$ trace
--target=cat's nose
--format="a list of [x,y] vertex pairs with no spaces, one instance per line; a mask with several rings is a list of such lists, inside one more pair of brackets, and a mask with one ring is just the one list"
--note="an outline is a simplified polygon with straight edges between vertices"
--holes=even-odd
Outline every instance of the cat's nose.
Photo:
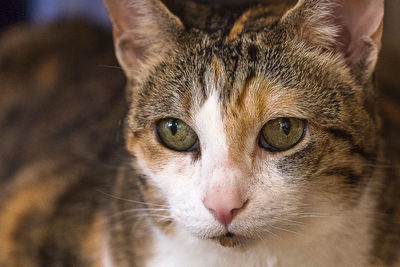
[[243,209],[247,201],[242,195],[241,193],[236,190],[213,190],[208,192],[203,200],[204,205],[212,214],[216,220],[226,227],[231,223],[235,215],[242,209]]

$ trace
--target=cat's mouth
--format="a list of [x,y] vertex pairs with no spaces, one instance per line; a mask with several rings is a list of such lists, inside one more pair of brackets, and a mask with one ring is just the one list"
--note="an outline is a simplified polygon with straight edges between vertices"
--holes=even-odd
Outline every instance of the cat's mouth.
[[222,246],[227,247],[232,247],[230,248],[236,247],[243,244],[246,238],[243,237],[230,232],[227,233],[223,235],[219,236],[218,236],[214,238],[213,239],[219,242]]

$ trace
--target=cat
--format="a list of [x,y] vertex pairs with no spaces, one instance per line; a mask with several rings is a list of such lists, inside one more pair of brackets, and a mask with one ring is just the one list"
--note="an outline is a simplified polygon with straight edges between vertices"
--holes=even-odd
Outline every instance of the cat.
[[[120,160],[114,148],[108,146],[110,137],[104,137],[107,145],[96,141],[83,128],[92,121],[85,120],[75,131],[90,145],[73,154],[64,147],[12,174],[0,206],[1,231],[0,264],[6,266],[306,266],[395,266],[400,264],[399,189],[398,171],[387,156],[395,158],[398,153],[385,144],[380,132],[389,132],[396,127],[380,118],[374,72],[381,45],[383,10],[383,0],[331,0],[269,1],[238,6],[220,6],[140,0],[105,0],[112,22],[116,56],[125,74],[127,109],[123,128],[128,159]],[[116,123],[123,112],[120,94],[117,102],[109,105],[96,104],[82,107],[88,112],[98,107],[109,115],[91,133],[100,135],[117,130],[116,124],[102,124],[106,121]],[[112,77],[104,75],[110,85],[99,84],[99,89],[91,91],[95,97],[99,92],[118,92],[118,87],[113,88]],[[110,153],[97,164],[100,146]],[[86,150],[93,153],[94,157],[84,160]],[[80,109],[72,118],[84,115]],[[120,163],[120,168],[106,167]],[[70,146],[80,148],[79,142]]]

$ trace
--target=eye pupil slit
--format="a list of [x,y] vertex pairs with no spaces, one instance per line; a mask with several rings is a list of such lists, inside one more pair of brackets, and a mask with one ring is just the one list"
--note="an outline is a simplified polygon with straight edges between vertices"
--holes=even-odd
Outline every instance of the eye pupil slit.
[[283,131],[286,135],[290,135],[289,134],[291,130],[291,124],[289,119],[285,118],[283,118],[279,124]]
[[171,132],[174,137],[176,133],[177,133],[178,127],[178,121],[177,119],[173,119],[169,124],[170,125],[168,125]]

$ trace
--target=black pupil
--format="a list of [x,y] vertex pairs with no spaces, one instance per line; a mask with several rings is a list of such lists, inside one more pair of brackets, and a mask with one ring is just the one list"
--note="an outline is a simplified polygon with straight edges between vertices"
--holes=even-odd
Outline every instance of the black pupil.
[[284,118],[279,122],[281,129],[282,127],[283,132],[287,135],[289,135],[289,134],[291,130],[291,124],[289,119],[285,118]]
[[177,119],[173,119],[172,121],[168,123],[168,126],[173,136],[175,136],[176,132],[177,134],[178,126],[178,121]]

